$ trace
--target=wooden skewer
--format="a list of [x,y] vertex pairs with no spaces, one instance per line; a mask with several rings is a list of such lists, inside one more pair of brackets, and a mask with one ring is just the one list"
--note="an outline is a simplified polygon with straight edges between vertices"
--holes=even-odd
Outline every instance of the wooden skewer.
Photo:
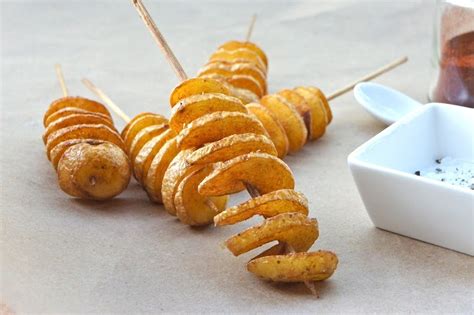
[[327,100],[331,100],[346,93],[350,91],[359,83],[363,82],[368,81],[381,75],[408,61],[408,57],[404,56],[404,57],[399,58],[380,68],[371,73],[368,74],[350,83],[342,88],[335,91],[327,96]]
[[156,25],[147,10],[143,4],[141,0],[132,0],[133,4],[137,10],[140,16],[151,33],[153,37],[160,47],[167,58],[167,59],[172,65],[173,70],[175,71],[179,79],[183,81],[187,79],[187,75],[171,49],[164,38]]
[[68,92],[67,87],[65,83],[65,80],[63,75],[62,68],[60,64],[56,64],[55,67],[56,74],[62,91],[64,97],[66,97],[68,96]]
[[[319,293],[316,288],[315,285],[314,281],[310,281],[304,280],[306,281],[303,281],[306,287],[310,290],[312,294],[318,298],[320,297],[319,294]],[[287,243],[283,243],[284,247],[284,252],[287,253],[296,253],[296,252],[293,247],[289,244]]]
[[127,123],[131,120],[129,116],[124,113],[119,106],[114,103],[104,92],[97,87],[90,81],[85,78],[81,80],[83,84],[100,98],[109,107],[122,119]]
[[255,13],[252,17],[247,33],[245,41],[248,42],[250,40],[253,30],[256,20],[257,16]]

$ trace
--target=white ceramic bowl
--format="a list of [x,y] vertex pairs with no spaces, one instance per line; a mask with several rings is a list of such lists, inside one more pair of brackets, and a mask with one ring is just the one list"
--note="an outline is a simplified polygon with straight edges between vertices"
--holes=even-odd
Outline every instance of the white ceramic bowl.
[[431,179],[414,175],[414,172],[432,165],[435,160],[446,156],[474,160],[474,109],[445,104],[433,103],[418,108],[371,139],[351,153],[348,158],[348,163],[359,192],[371,219],[376,227],[474,256],[474,191]]

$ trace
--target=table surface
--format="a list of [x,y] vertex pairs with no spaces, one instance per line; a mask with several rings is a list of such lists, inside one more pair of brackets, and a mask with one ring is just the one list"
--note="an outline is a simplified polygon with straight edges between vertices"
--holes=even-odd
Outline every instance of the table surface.
[[[350,93],[333,101],[334,120],[321,140],[307,144],[302,151],[285,159],[295,174],[298,189],[310,199],[311,215],[319,219],[321,234],[313,249],[329,249],[337,253],[340,261],[337,271],[329,281],[317,284],[321,297],[315,300],[302,284],[274,285],[258,279],[244,269],[249,255],[236,258],[221,246],[227,237],[255,223],[257,219],[231,227],[194,229],[180,223],[160,206],[150,203],[135,181],[120,197],[108,202],[99,203],[71,199],[58,188],[54,172],[44,154],[42,116],[49,103],[61,95],[53,67],[58,61],[62,64],[70,91],[74,94],[94,97],[79,81],[84,75],[101,87],[130,115],[149,110],[169,115],[168,95],[178,81],[128,1],[22,1],[2,2],[1,178],[1,304],[13,312],[74,313],[229,312],[429,312],[473,312],[473,263],[472,257],[374,228],[368,216],[346,165],[346,157],[350,152],[384,128],[358,105]],[[242,2],[234,1],[156,2],[148,0],[149,9],[188,73],[193,75],[217,46],[227,40],[243,38],[251,15],[257,12],[258,18],[252,39],[264,48],[270,60],[269,85],[271,91],[301,85],[314,85],[329,92],[402,55],[410,56],[409,63],[375,80],[400,90],[421,101],[425,101],[429,84],[433,6],[432,1],[370,1]],[[242,193],[231,200],[234,204],[248,197]],[[116,117],[120,129],[124,124]]]

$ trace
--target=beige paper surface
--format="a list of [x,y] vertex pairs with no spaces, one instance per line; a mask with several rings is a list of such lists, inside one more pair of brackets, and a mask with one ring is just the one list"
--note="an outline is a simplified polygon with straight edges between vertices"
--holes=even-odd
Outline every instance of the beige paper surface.
[[[474,261],[468,256],[376,229],[366,213],[346,164],[346,157],[351,151],[384,128],[357,104],[350,93],[333,101],[334,119],[325,136],[319,141],[307,144],[301,152],[285,159],[295,174],[298,189],[310,199],[311,215],[318,218],[321,234],[314,247],[333,250],[339,255],[339,268],[330,280],[317,285],[321,298],[315,300],[302,285],[274,285],[261,281],[245,270],[245,263],[252,255],[235,258],[220,245],[228,237],[255,223],[259,218],[233,227],[193,229],[183,225],[149,200],[134,181],[125,193],[113,201],[100,203],[71,199],[58,189],[55,174],[45,156],[41,138],[43,113],[52,100],[60,96],[59,86],[55,79],[54,63],[62,63],[69,90],[74,94],[93,97],[79,81],[84,75],[104,90],[131,116],[143,111],[155,111],[169,115],[168,96],[177,80],[130,3],[126,1],[2,2],[1,181],[1,302],[17,313],[77,313],[242,312],[246,313],[405,312],[472,312]],[[189,75],[194,74],[215,48],[226,40],[243,38],[252,13],[259,14],[252,38],[265,49],[270,61],[269,84],[271,91],[301,85],[316,85],[328,93],[362,75],[404,54],[410,55],[409,63],[376,80],[402,91],[421,101],[425,101],[430,78],[429,63],[431,52],[432,1],[355,1],[257,2],[218,1],[179,3],[148,0],[149,9]],[[232,199],[232,203],[244,200],[248,195],[242,194]],[[124,125],[115,117],[120,128]]]

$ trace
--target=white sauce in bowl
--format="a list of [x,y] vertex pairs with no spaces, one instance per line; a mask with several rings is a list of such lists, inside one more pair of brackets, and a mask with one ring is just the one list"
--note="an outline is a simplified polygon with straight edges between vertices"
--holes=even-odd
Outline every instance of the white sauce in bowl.
[[416,175],[432,179],[473,190],[474,190],[474,161],[470,160],[466,160],[449,157],[447,157],[436,160],[432,166],[415,172]]

